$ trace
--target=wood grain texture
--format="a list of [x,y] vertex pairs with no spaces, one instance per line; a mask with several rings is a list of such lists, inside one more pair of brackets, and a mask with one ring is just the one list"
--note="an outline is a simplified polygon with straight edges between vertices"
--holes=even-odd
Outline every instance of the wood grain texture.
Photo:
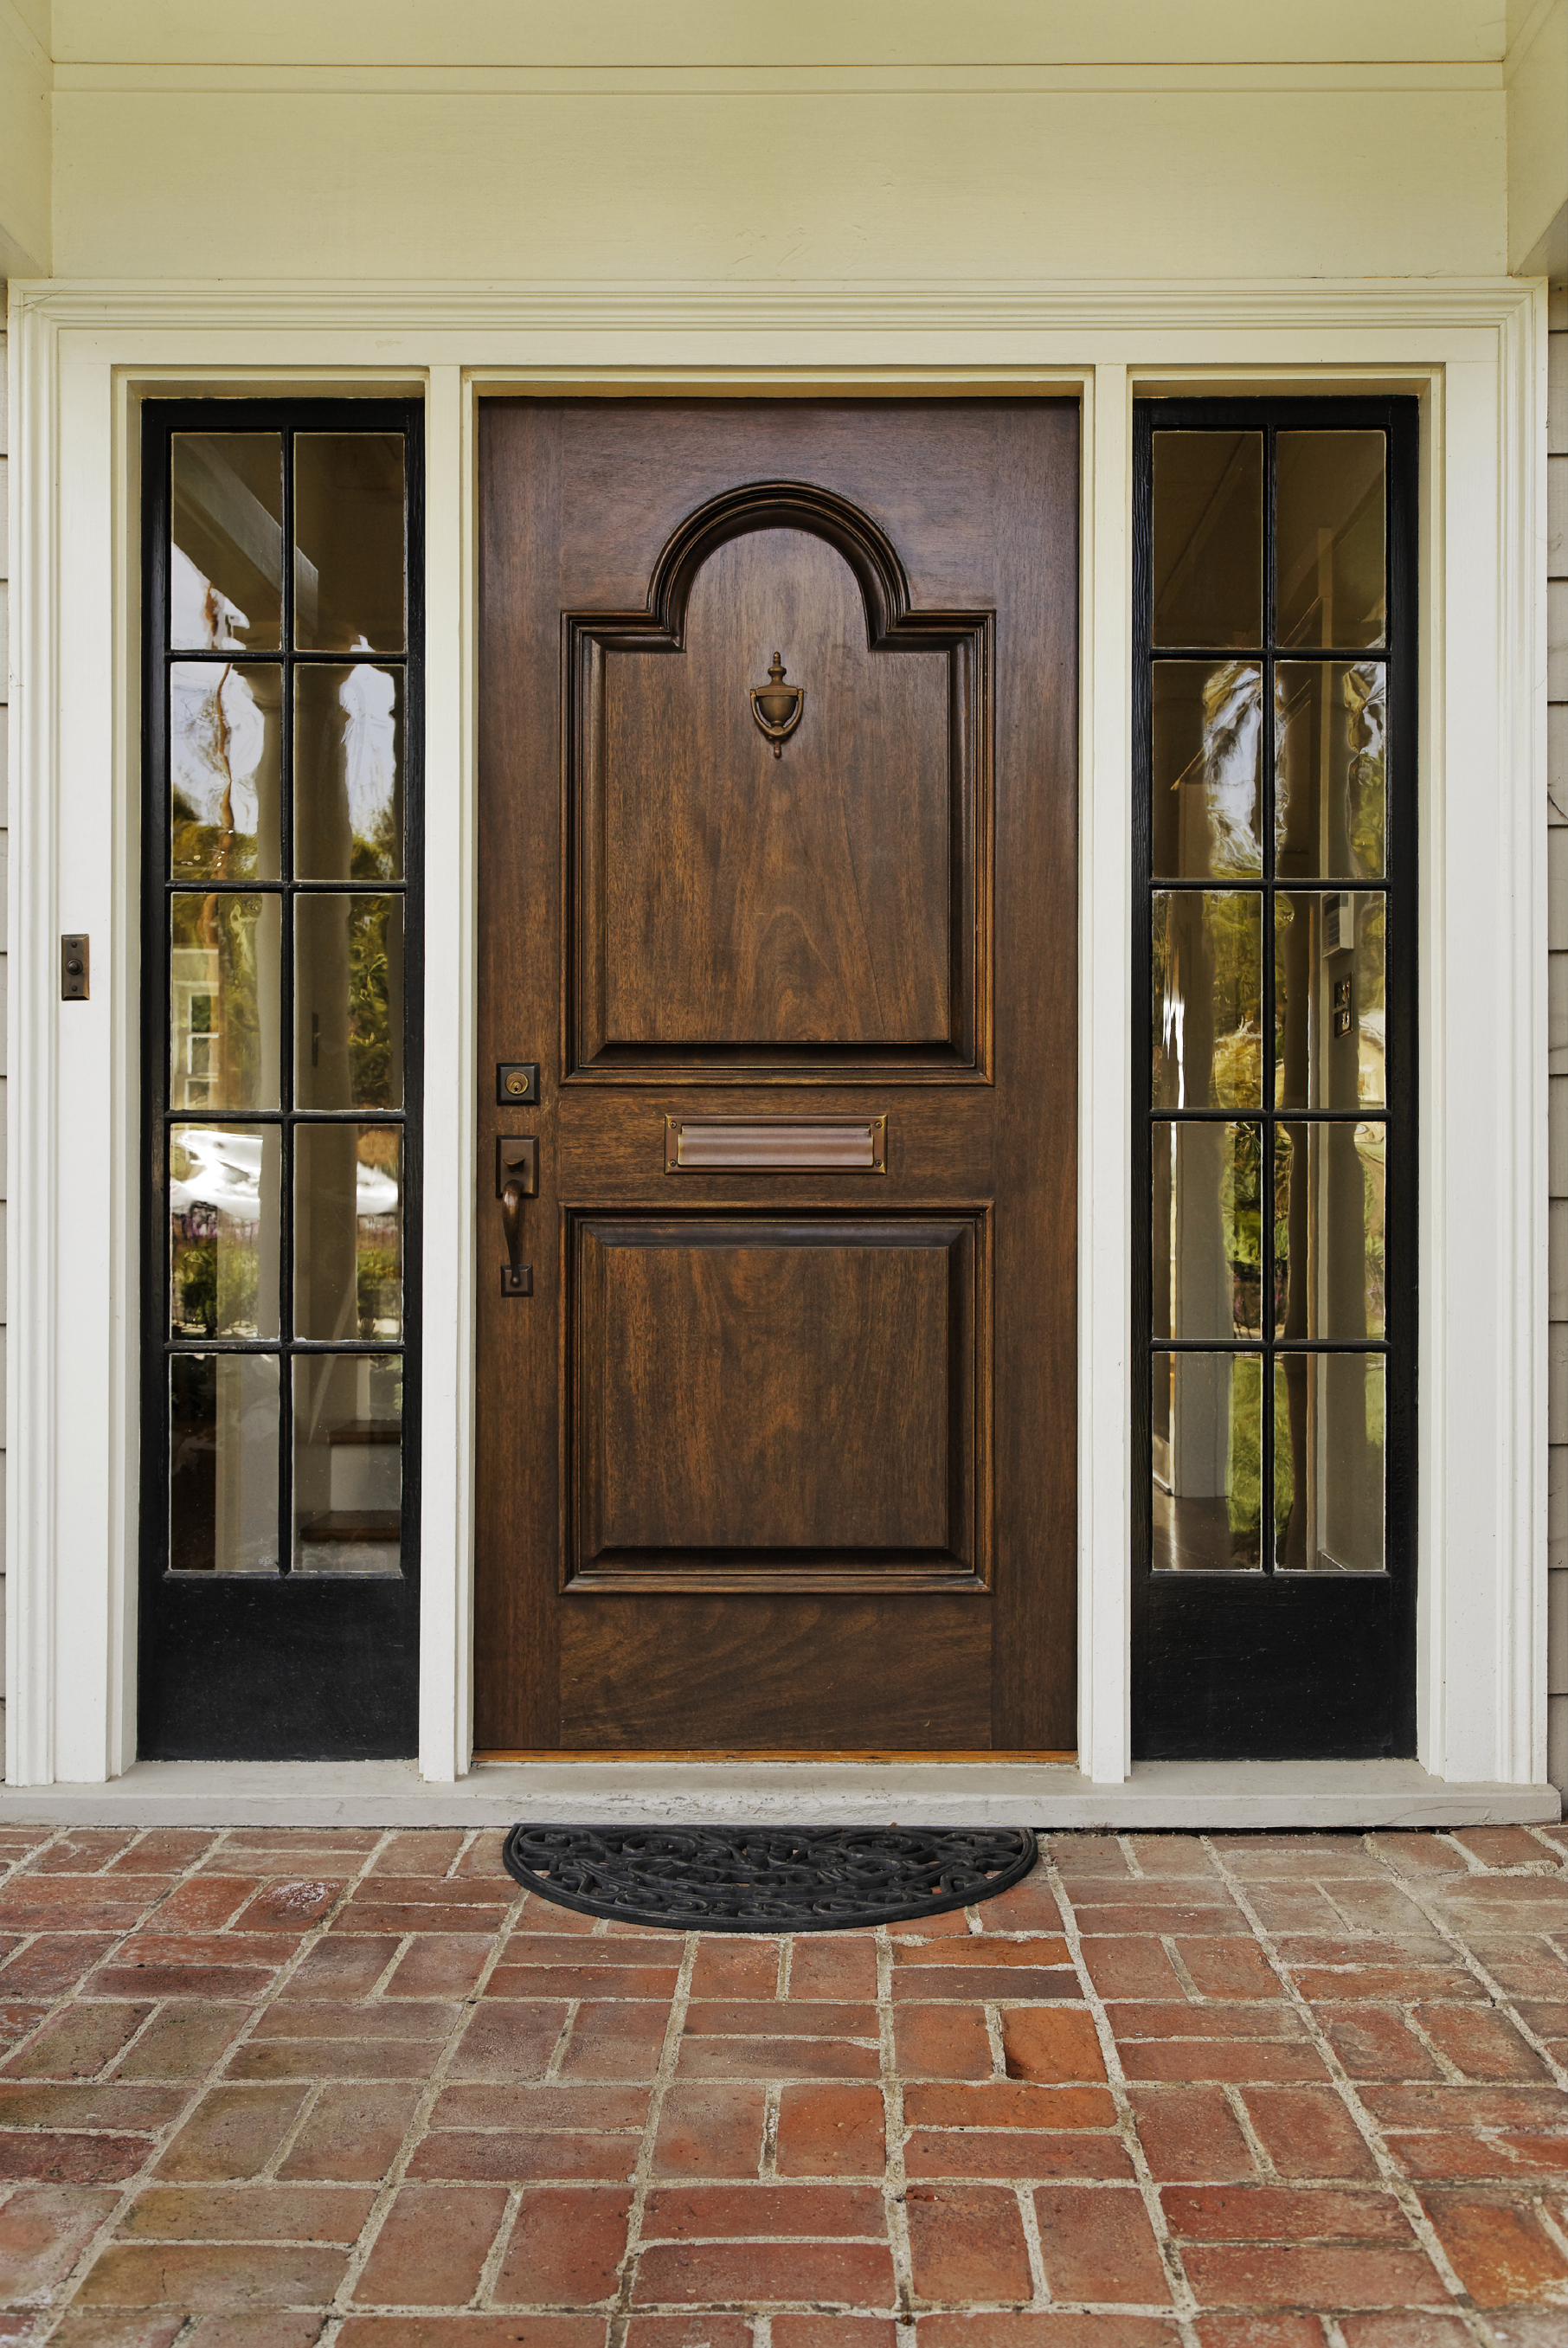
[[973,1225],[817,1219],[789,1222],[708,1217],[628,1222],[582,1220],[576,1231],[577,1287],[568,1323],[574,1335],[573,1479],[578,1501],[577,1575],[643,1569],[668,1586],[757,1588],[805,1579],[843,1589],[901,1566],[906,1574],[973,1575],[975,1408],[987,1415],[976,1336],[976,1235]]
[[801,1594],[762,1597],[639,1594],[569,1600],[562,1604],[562,1747],[635,1749],[678,1744],[696,1748],[854,1750],[872,1742],[867,1726],[875,1720],[881,1741],[931,1751],[989,1746],[989,1620],[983,1603],[959,1596],[898,1601]]
[[[487,401],[480,406],[480,1098],[490,1100],[495,1063],[540,1059],[539,1193],[523,1210],[535,1295],[509,1301],[480,1281],[477,1743],[501,1750],[1044,1751],[1075,1740],[1077,621],[1078,411],[1066,402]],[[865,1117],[888,1116],[887,1174],[862,1189],[838,1172],[665,1169],[665,1117]],[[583,1276],[593,1227],[846,1223],[875,1233],[820,1248],[677,1247],[596,1246],[615,1277]],[[776,760],[748,707],[776,648],[809,698]],[[954,1231],[941,1306],[914,1225]],[[482,1196],[480,1245],[500,1262],[500,1210]],[[867,1375],[875,1330],[892,1333],[889,1365]],[[480,1149],[510,1124],[485,1107]]]

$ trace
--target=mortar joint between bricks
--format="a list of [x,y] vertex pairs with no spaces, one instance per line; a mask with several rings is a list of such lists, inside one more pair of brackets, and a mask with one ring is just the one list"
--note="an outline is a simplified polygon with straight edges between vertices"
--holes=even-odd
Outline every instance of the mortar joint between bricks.
[[495,2236],[482,2263],[469,2305],[484,2309],[490,2303],[510,2244],[521,2202],[522,2186],[515,2183],[509,2187],[505,2209]]
[[[558,2081],[583,2001],[580,1999],[571,1999],[567,2003],[562,2022],[546,2063],[542,2075],[545,2081]],[[478,1993],[472,2003],[480,2003]]]
[[1450,2296],[1450,2308],[1483,2348],[1500,2348],[1495,2334],[1467,2292],[1416,2192],[1389,2153],[1383,2136],[1313,2009],[1281,1957],[1274,1936],[1263,1922],[1245,1885],[1228,1866],[1210,1834],[1200,1837],[1291,2003],[1299,2015],[1383,2181],[1388,2187]]
[[1234,2119],[1260,2176],[1269,2182],[1281,2182],[1276,2165],[1258,2132],[1239,2086],[1232,2083],[1222,2083],[1221,2092]]
[[1160,1943],[1189,2001],[1196,2005],[1204,2005],[1212,2002],[1197,1986],[1174,1935],[1160,1935]]
[[1425,2047],[1438,2065],[1447,2084],[1462,2085],[1470,2084],[1460,2067],[1424,2026],[1413,2003],[1404,2003],[1397,2009],[1418,2044]]
[[880,2080],[882,2098],[884,2147],[883,2203],[894,2281],[896,2319],[913,2325],[914,2302],[912,2253],[906,2205],[905,2129],[902,2085],[897,2062],[893,1995],[894,1943],[885,1925],[875,1928]]
[[1053,1852],[1046,1859],[1048,1881],[1062,1921],[1064,1935],[1099,2041],[1119,2127],[1168,2280],[1174,2313],[1189,2348],[1200,2348],[1191,2322],[1197,2312],[1197,2302],[1178,2248],[1171,2233],[1148,2158],[1139,2136],[1119,2050],[1107,2008],[1086,1963],[1077,1915]]
[[1418,1886],[1404,1883],[1378,1853],[1379,1861],[1420,1913],[1456,1954],[1473,1978],[1487,1991],[1490,1999],[1542,2060],[1559,2088],[1568,2090],[1568,2068],[1556,2057],[1548,2043],[1525,2021],[1509,1993],[1492,1972],[1471,1951],[1465,1939],[1442,1918]]
[[1126,1863],[1130,1876],[1136,1879],[1146,1879],[1145,1873],[1130,1834],[1123,1832],[1118,1834],[1115,1838]]
[[1050,2302],[1050,2293],[1033,2192],[1028,2183],[1018,2183],[1015,2188],[1028,2262],[1032,2289],[1032,2302],[1035,2306],[1045,2309]]
[[682,1952],[638,2150],[632,2172],[632,2197],[627,2215],[625,2241],[619,2267],[616,2294],[609,2312],[606,2348],[623,2348],[631,2317],[631,2303],[640,2251],[644,2213],[652,2181],[656,2145],[665,2099],[673,2083],[690,2001],[692,1980],[699,1947],[699,1935],[690,1931],[683,1937]]

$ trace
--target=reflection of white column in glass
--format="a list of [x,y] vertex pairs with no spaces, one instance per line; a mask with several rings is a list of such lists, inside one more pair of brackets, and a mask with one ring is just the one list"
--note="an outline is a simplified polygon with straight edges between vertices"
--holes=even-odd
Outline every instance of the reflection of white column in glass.
[[275,1445],[277,1405],[277,1365],[272,1358],[232,1354],[216,1356],[214,1569],[221,1571],[275,1570],[277,1562],[277,1461]]

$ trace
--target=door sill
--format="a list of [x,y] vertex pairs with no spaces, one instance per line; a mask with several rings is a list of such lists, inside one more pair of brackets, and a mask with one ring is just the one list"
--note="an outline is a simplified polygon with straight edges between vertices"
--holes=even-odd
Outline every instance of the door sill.
[[338,1763],[139,1762],[108,1783],[0,1787],[0,1825],[157,1827],[501,1828],[529,1818],[587,1823],[737,1823],[750,1819],[792,1824],[1030,1825],[1048,1830],[1355,1830],[1557,1821],[1562,1799],[1551,1784],[1445,1783],[1412,1762],[1144,1762],[1123,1783],[1095,1785],[1071,1765],[1003,1760],[900,1762],[562,1760],[530,1763],[484,1763],[456,1783],[421,1780],[414,1761]]
[[570,1749],[559,1748],[475,1749],[472,1766],[579,1763],[748,1765],[754,1764],[831,1764],[860,1766],[871,1766],[982,1764],[1073,1765],[1078,1761],[1077,1750],[932,1750],[769,1748],[745,1749],[724,1747],[670,1749]]

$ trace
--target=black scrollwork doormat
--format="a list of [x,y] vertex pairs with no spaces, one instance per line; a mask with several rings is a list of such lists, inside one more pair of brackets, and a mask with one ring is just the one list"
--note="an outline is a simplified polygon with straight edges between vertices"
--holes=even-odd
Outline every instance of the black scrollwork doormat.
[[672,1930],[771,1933],[844,1930],[934,1915],[989,1899],[1020,1880],[1037,1862],[1037,1842],[1028,1828],[975,1830],[758,1827],[623,1828],[523,1824],[511,1830],[503,1848],[506,1869],[521,1886],[577,1912]]

